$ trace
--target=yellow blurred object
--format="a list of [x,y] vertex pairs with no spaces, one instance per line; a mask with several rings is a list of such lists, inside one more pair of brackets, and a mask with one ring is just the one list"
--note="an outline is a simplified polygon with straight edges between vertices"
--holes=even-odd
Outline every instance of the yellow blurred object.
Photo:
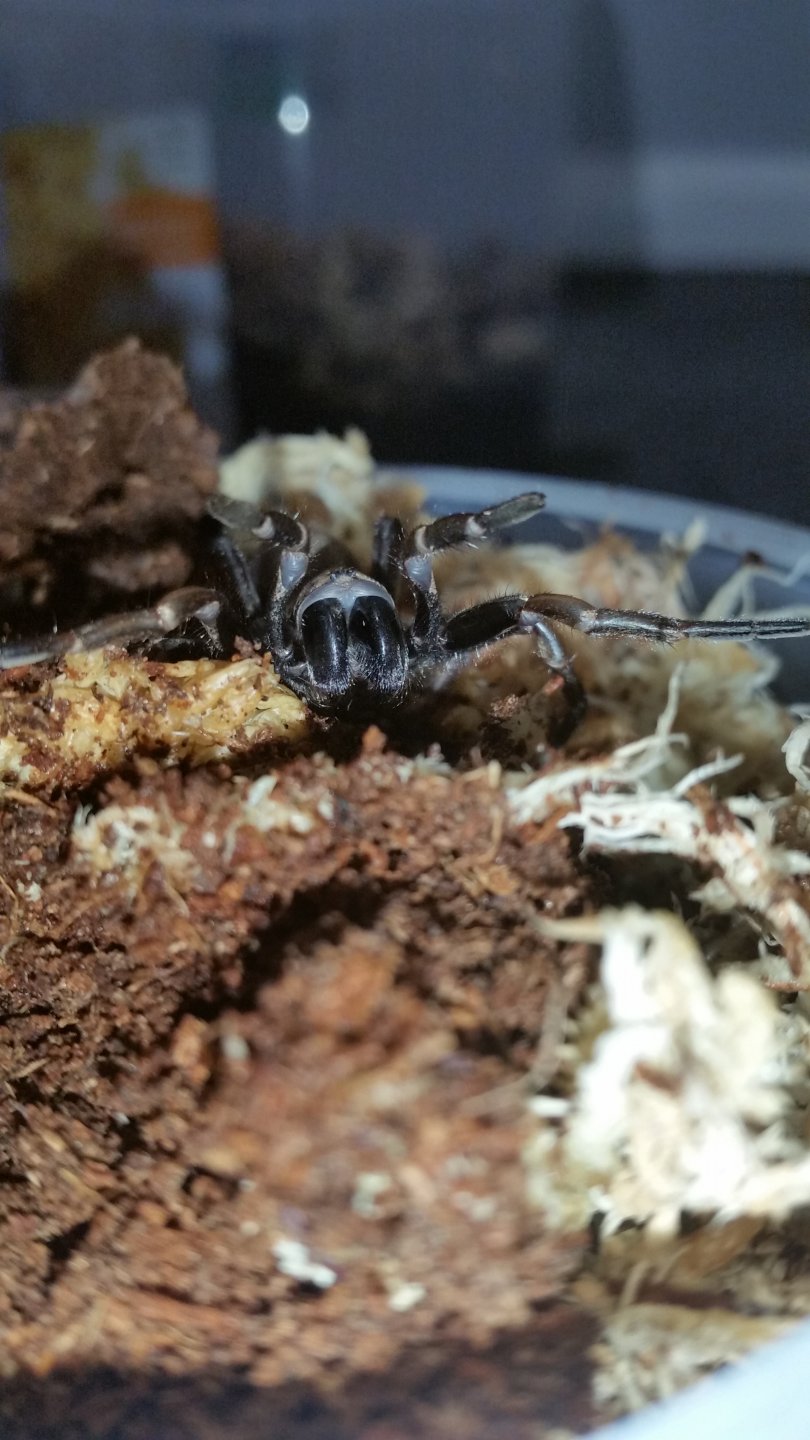
[[47,125],[0,136],[0,161],[8,218],[9,251],[8,354],[15,384],[52,386],[66,383],[91,354],[132,334],[193,368],[192,330],[217,328],[221,281],[219,239],[206,123],[200,114],[183,110],[154,116],[132,116],[91,125]]

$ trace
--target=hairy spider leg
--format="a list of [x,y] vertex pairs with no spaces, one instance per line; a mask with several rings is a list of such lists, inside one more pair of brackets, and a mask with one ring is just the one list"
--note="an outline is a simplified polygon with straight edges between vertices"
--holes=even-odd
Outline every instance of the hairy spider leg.
[[375,538],[375,557],[379,556],[390,589],[392,572],[405,573],[412,587],[417,602],[412,633],[414,658],[429,662],[442,642],[444,623],[433,571],[432,557],[445,550],[492,539],[502,530],[530,519],[545,506],[545,498],[540,492],[527,492],[494,506],[475,512],[457,512],[418,526],[406,535],[399,521],[388,519],[379,521]]
[[[542,646],[548,651],[553,668],[564,668],[558,657],[558,642],[551,623],[599,636],[622,635],[658,643],[670,643],[686,638],[727,639],[748,640],[795,637],[810,634],[810,618],[742,617],[723,620],[684,619],[648,612],[595,607],[573,596],[556,594],[504,596],[480,602],[457,613],[446,621],[447,648],[452,656],[470,654],[512,634],[527,631],[543,635]],[[546,636],[554,636],[554,644],[548,641]]]
[[482,601],[451,616],[446,622],[445,635],[449,668],[451,672],[464,667],[483,650],[513,634],[531,633],[540,657],[553,674],[560,677],[567,714],[566,733],[574,728],[584,716],[587,706],[585,693],[568,654],[549,619],[534,602],[546,598],[541,596],[512,595]]
[[406,636],[412,660],[435,653],[442,643],[443,617],[430,559],[422,558],[412,574],[406,566],[406,546],[410,540],[399,518],[384,516],[377,520],[374,530],[372,576],[386,587],[397,604],[400,600],[404,587],[413,604],[413,619]]
[[514,633],[532,633],[541,659],[554,672],[562,677],[572,728],[579,722],[586,708],[586,696],[554,627],[558,625],[596,636],[623,636],[659,643],[671,643],[687,638],[752,640],[795,637],[810,634],[810,620],[798,618],[736,618],[725,620],[680,619],[647,612],[595,607],[580,599],[567,595],[541,594],[506,596],[484,601],[459,612],[447,620],[445,632],[450,667],[455,669],[474,657],[479,651]]
[[212,654],[220,655],[219,626],[221,598],[215,590],[199,587],[187,587],[170,593],[155,606],[123,613],[47,636],[0,646],[0,669],[8,669],[107,646],[125,646],[161,639],[191,620],[197,621],[208,641]]
[[212,543],[211,551],[236,618],[235,634],[242,627],[247,638],[276,653],[284,652],[284,603],[307,573],[311,534],[302,521],[281,511],[264,511],[253,505],[218,493],[208,500],[208,513],[224,528]]
[[542,510],[545,504],[545,497],[537,492],[530,492],[509,499],[496,506],[476,512],[461,512],[443,516],[432,522],[418,526],[411,533],[406,544],[406,564],[409,557],[427,556],[466,544],[473,544],[493,538],[499,531],[524,522]]
[[402,522],[398,518],[386,515],[378,518],[375,524],[372,549],[372,578],[385,585],[395,597],[403,575],[405,532]]
[[208,514],[227,530],[233,530],[284,548],[306,551],[309,546],[309,533],[307,527],[295,517],[281,511],[271,510],[265,511],[256,506],[221,493],[210,496],[207,505]]
[[[567,595],[542,594],[526,597],[522,616],[527,617],[532,613],[584,633],[600,636],[621,635],[658,643],[669,643],[688,638],[753,640],[797,637],[810,634],[810,619],[797,617],[740,617],[718,620],[686,619],[666,616],[650,612],[595,607],[578,598]],[[533,628],[522,619],[521,628]]]
[[542,494],[531,492],[510,499],[496,506],[476,512],[463,512],[443,516],[432,522],[418,526],[404,538],[402,549],[402,565],[413,585],[427,592],[436,591],[431,557],[445,550],[490,539],[501,530],[529,519],[543,508],[546,499]]
[[216,571],[216,578],[223,580],[223,588],[234,610],[236,615],[251,621],[260,613],[261,603],[256,581],[247,557],[227,532],[222,532],[211,541],[210,552]]

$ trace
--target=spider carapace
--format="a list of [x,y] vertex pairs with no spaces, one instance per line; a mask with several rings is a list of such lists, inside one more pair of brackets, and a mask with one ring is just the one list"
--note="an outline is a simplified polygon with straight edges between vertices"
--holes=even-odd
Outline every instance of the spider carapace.
[[348,719],[370,719],[402,704],[413,692],[434,686],[495,643],[515,633],[531,633],[541,660],[562,682],[574,716],[583,709],[584,698],[558,631],[561,626],[599,636],[622,635],[653,642],[671,642],[686,637],[749,640],[809,634],[810,621],[803,618],[682,619],[640,611],[600,608],[567,594],[514,594],[488,599],[446,616],[433,574],[433,557],[441,551],[466,544],[478,544],[535,515],[544,505],[544,496],[533,491],[478,512],[451,514],[408,530],[393,516],[377,521],[370,572],[358,568],[345,547],[281,510],[265,511],[221,494],[211,498],[208,509],[218,529],[211,545],[212,586],[176,589],[152,607],[120,614],[36,640],[0,645],[0,670],[108,645],[136,646],[161,659],[230,658],[238,638],[271,656],[279,678],[316,712]]

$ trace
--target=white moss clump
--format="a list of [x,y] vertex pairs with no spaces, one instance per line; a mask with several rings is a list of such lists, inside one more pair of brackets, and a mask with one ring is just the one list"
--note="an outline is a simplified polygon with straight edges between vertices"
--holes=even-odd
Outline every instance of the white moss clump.
[[629,908],[588,919],[560,922],[547,928],[557,937],[603,943],[601,976],[606,1020],[589,1058],[578,1067],[573,1095],[559,1126],[552,1125],[540,1107],[541,1130],[527,1152],[530,1192],[537,1203],[570,1220],[577,1210],[579,1223],[600,1214],[605,1235],[632,1221],[665,1235],[676,1234],[683,1211],[723,1221],[746,1214],[778,1219],[810,1201],[810,1159],[802,1139],[793,1088],[807,1075],[807,1043],[786,1045],[787,1021],[755,976],[730,968],[713,977],[685,924],[673,914]]
[[335,522],[337,532],[352,534],[363,524],[373,491],[374,464],[366,437],[359,429],[347,429],[342,439],[323,431],[310,435],[263,436],[248,442],[222,463],[220,470],[220,489],[229,496],[256,505],[268,502],[285,505],[288,499],[308,495],[316,497]]

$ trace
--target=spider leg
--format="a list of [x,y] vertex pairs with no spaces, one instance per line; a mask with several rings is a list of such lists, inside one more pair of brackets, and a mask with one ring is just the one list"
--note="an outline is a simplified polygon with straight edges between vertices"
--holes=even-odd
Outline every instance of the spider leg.
[[217,571],[217,578],[221,578],[223,586],[236,610],[249,621],[260,611],[261,603],[255,578],[247,558],[227,532],[222,532],[211,542],[211,556]]
[[431,564],[429,558],[420,561],[412,573],[406,566],[406,534],[402,523],[398,518],[383,516],[376,522],[372,550],[372,576],[386,587],[397,602],[404,588],[413,605],[413,619],[409,634],[411,653],[414,660],[435,652],[440,643],[442,628],[442,613]]
[[651,612],[598,608],[572,596],[543,594],[528,597],[518,617],[518,628],[534,635],[541,658],[554,670],[561,674],[571,712],[571,729],[583,718],[587,705],[584,691],[554,630],[552,622],[596,636],[626,636],[655,643],[671,643],[688,638],[751,640],[805,635],[810,633],[810,620],[797,618],[738,618],[711,621],[670,617]]
[[288,549],[306,551],[309,547],[309,533],[307,527],[298,519],[281,511],[264,511],[255,506],[221,493],[217,493],[209,497],[207,508],[210,515],[226,530],[232,530],[249,535],[260,541],[267,541]]
[[249,639],[263,648],[280,654],[284,649],[284,602],[305,577],[309,566],[310,531],[299,519],[280,511],[267,511],[224,494],[215,494],[208,501],[208,513],[224,528],[211,544],[212,556],[226,593]]
[[391,516],[382,516],[375,522],[372,551],[372,576],[391,590],[399,584],[402,575],[405,535],[404,527],[399,519]]
[[529,632],[533,635],[539,656],[558,679],[547,688],[556,690],[561,684],[567,713],[565,726],[558,728],[557,740],[562,740],[583,718],[587,705],[585,694],[571,661],[550,620],[533,602],[547,598],[516,595],[486,600],[468,608],[447,619],[445,630],[445,661],[452,668],[459,668],[483,649],[513,634]]
[[510,498],[498,505],[476,512],[461,512],[440,517],[435,521],[418,526],[407,536],[403,549],[403,566],[413,583],[428,590],[432,581],[432,569],[430,557],[444,550],[488,540],[504,529],[527,520],[540,511],[545,503],[545,497],[536,491]]
[[622,635],[659,643],[669,643],[685,638],[750,640],[800,636],[810,634],[810,619],[797,617],[771,618],[742,617],[722,620],[682,619],[649,612],[595,607],[580,599],[566,595],[542,594],[525,598],[520,621],[520,628],[532,630],[535,616],[590,634],[599,636]]
[[439,664],[452,669],[484,648],[513,633],[528,632],[534,636],[539,655],[551,670],[561,677],[569,707],[572,726],[578,722],[585,710],[585,697],[570,660],[556,632],[557,624],[596,636],[624,636],[659,643],[670,643],[686,638],[754,640],[810,634],[809,618],[738,618],[723,620],[682,619],[649,612],[595,607],[580,599],[569,595],[539,594],[530,596],[506,596],[481,602],[450,617],[445,624],[445,653]]
[[107,646],[127,646],[161,639],[191,620],[196,621],[203,631],[205,645],[212,657],[229,653],[223,644],[222,623],[222,597],[214,590],[197,587],[188,587],[170,593],[155,606],[120,614],[47,636],[0,646],[0,670],[38,663],[71,653],[87,651]]
[[546,498],[536,491],[509,499],[496,506],[474,512],[461,512],[440,517],[435,521],[418,526],[406,535],[398,521],[385,519],[379,522],[375,536],[375,560],[381,567],[381,577],[390,588],[399,581],[391,578],[391,572],[404,573],[410,583],[415,602],[412,636],[414,659],[429,664],[439,648],[443,622],[433,571],[432,557],[444,550],[489,539],[503,529],[526,520],[543,508]]
[[511,498],[496,506],[478,511],[451,514],[415,528],[409,537],[407,552],[416,555],[433,554],[446,549],[490,539],[501,530],[526,521],[541,510],[545,503],[545,497],[536,491]]
[[[576,597],[557,594],[538,594],[530,596],[512,595],[484,601],[459,612],[447,620],[445,631],[447,647],[451,656],[473,652],[511,634],[528,631],[542,637],[542,647],[548,648],[554,668],[563,668],[554,661],[559,643],[551,623],[599,636],[623,635],[659,643],[670,643],[686,638],[729,639],[743,640],[794,637],[810,634],[810,619],[798,617],[750,618],[745,617],[722,620],[685,619],[661,615],[653,612],[597,608]],[[554,644],[548,638],[554,635]]]

